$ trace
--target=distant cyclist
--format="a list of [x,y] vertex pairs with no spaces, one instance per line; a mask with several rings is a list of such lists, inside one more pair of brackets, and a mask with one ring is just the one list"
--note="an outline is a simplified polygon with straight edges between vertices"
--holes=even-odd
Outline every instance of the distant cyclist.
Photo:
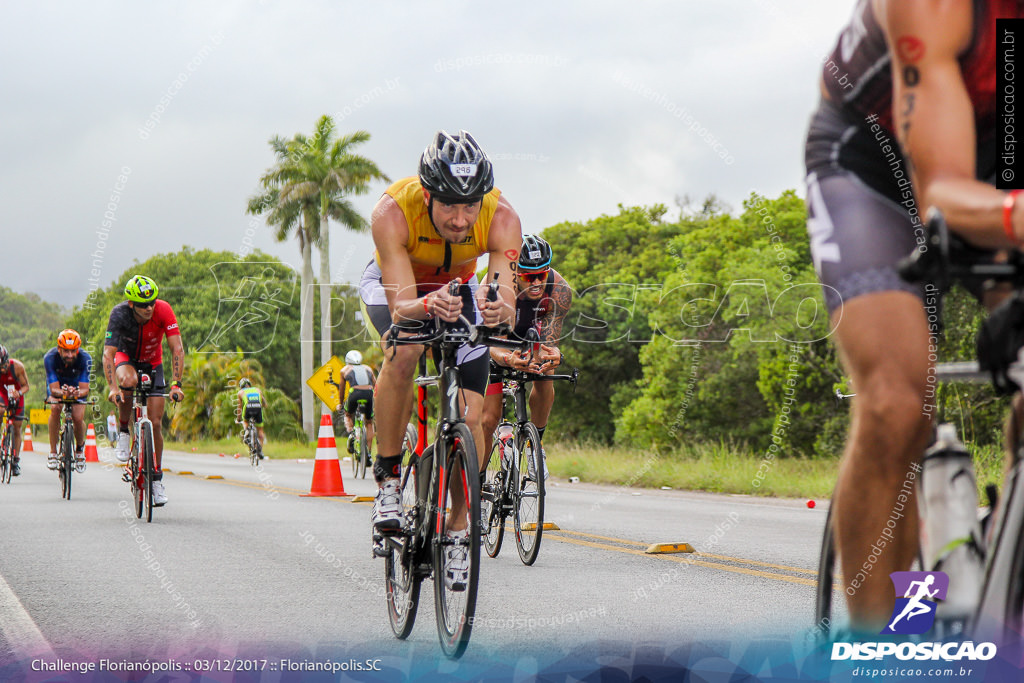
[[[498,365],[537,374],[552,374],[562,361],[562,355],[557,346],[562,336],[562,330],[573,299],[572,289],[563,277],[551,267],[552,249],[543,238],[530,235],[524,238],[519,256],[516,281],[516,315],[513,337],[525,340],[530,329],[537,331],[541,344],[537,354],[492,348],[490,352],[492,364],[492,382],[488,388],[485,402],[483,419],[484,435],[489,453],[493,431],[501,418],[501,385]],[[555,395],[554,382],[540,381],[533,384],[529,400],[530,417],[543,439]]]
[[350,350],[345,357],[346,364],[341,370],[342,382],[340,386],[341,396],[345,395],[346,385],[348,389],[348,394],[344,404],[344,422],[348,437],[348,452],[354,454],[355,450],[353,426],[354,426],[354,414],[360,400],[366,400],[366,411],[364,417],[366,428],[367,442],[371,444],[374,437],[373,416],[373,391],[376,381],[376,376],[372,369],[362,363],[362,354],[356,350]]
[[[238,414],[242,415],[242,421],[254,420],[258,432],[258,436],[261,446],[265,445],[266,438],[263,426],[263,414],[265,403],[263,393],[259,388],[253,387],[249,378],[241,378],[238,383],[239,390],[236,395],[238,404]],[[263,459],[265,457],[261,451],[259,458]]]
[[[86,434],[85,415],[85,397],[89,394],[92,359],[89,353],[81,348],[82,338],[75,330],[65,329],[57,336],[57,345],[49,350],[44,356],[43,361],[47,384],[47,398],[62,399],[65,395],[64,387],[67,388],[69,398],[75,398],[76,402],[72,409],[75,439],[75,449],[74,454],[76,470],[82,473],[85,469],[85,460],[84,451]],[[50,450],[46,464],[50,470],[56,470],[58,466],[58,457],[57,453],[62,406],[58,403],[51,408],[48,424]]]
[[131,414],[132,392],[137,385],[140,372],[148,372],[152,380],[152,386],[147,403],[148,414],[153,426],[153,433],[156,471],[153,478],[153,504],[159,506],[167,502],[161,467],[163,446],[162,423],[167,388],[163,366],[162,340],[166,336],[172,355],[172,381],[169,393],[172,400],[179,401],[185,397],[180,385],[184,367],[184,349],[177,321],[170,304],[158,297],[158,287],[152,279],[142,275],[136,275],[129,279],[124,290],[126,300],[113,307],[109,319],[103,356],[104,373],[110,388],[109,400],[119,405],[119,433],[115,454],[119,462],[128,462],[131,440],[128,430]]
[[0,410],[6,410],[9,406],[12,410],[12,415],[10,427],[12,431],[13,463],[12,476],[20,476],[20,456],[22,441],[22,424],[25,418],[24,411],[24,395],[29,391],[29,384],[24,366],[21,362],[9,356],[9,352],[4,346],[0,345]]

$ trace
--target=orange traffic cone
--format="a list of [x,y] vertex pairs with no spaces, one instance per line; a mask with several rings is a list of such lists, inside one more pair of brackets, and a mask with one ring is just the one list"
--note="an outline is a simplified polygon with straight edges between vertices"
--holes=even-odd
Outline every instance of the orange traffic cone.
[[330,412],[325,407],[322,416],[319,430],[313,477],[310,492],[301,496],[350,496],[344,490],[339,459]]
[[93,423],[89,423],[87,427],[87,432],[84,453],[86,463],[87,462],[99,462],[96,436]]
[[22,448],[22,452],[33,452],[32,434],[30,426],[26,425],[23,440]]

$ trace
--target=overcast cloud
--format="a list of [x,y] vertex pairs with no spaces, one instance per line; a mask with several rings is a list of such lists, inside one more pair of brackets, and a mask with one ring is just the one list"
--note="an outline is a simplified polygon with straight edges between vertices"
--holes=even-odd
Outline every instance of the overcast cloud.
[[[495,162],[496,181],[532,233],[564,220],[583,221],[630,204],[672,203],[679,194],[699,200],[712,191],[736,209],[751,190],[772,196],[791,187],[803,194],[802,138],[817,97],[816,75],[853,3],[770,0],[624,2],[348,2],[267,0],[258,2],[50,2],[7,4],[0,34],[0,196],[4,253],[0,284],[70,306],[83,303],[107,205],[117,205],[101,257],[99,287],[107,287],[130,263],[187,246],[237,252],[250,230],[254,246],[298,266],[296,242],[277,243],[261,222],[253,232],[244,206],[273,157],[266,140],[275,135],[310,134],[319,115],[331,114],[343,133],[365,128],[373,139],[360,149],[394,180],[414,173],[419,154],[438,128],[470,130]],[[354,281],[372,252],[372,240],[335,229],[330,246],[335,282]],[[366,216],[386,184],[379,183],[356,203]]]

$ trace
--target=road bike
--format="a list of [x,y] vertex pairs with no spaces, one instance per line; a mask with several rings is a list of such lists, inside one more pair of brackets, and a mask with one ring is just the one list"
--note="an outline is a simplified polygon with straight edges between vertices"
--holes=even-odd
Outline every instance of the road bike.
[[370,463],[370,447],[366,432],[367,408],[368,401],[364,399],[359,399],[353,417],[353,431],[350,443],[353,447],[350,452],[353,463],[353,476],[357,478],[365,478],[367,467]]
[[75,469],[75,442],[73,408],[78,402],[78,396],[72,397],[67,393],[73,389],[65,385],[63,398],[46,401],[52,405],[62,405],[58,433],[58,464],[57,471],[63,499],[70,500],[72,488],[72,476]]
[[256,466],[263,457],[262,446],[259,436],[257,425],[254,417],[248,417],[243,421],[242,441],[248,447],[251,466]]
[[[404,639],[411,633],[417,612],[421,585],[424,578],[433,577],[437,628],[442,650],[450,658],[460,658],[468,645],[475,612],[479,575],[480,525],[479,463],[475,442],[459,408],[459,395],[463,382],[455,356],[462,345],[491,345],[513,349],[523,349],[523,343],[497,338],[508,333],[507,327],[491,328],[473,325],[462,315],[457,323],[447,324],[435,321],[432,329],[400,337],[399,332],[408,332],[407,326],[392,326],[388,344],[409,344],[430,346],[438,374],[431,376],[425,374],[425,358],[420,359],[421,374],[415,381],[421,389],[433,385],[439,386],[442,402],[434,442],[425,448],[419,443],[416,450],[406,454],[400,481],[401,523],[397,532],[384,535],[376,534],[374,554],[385,559],[385,586],[389,623],[396,637]],[[449,550],[453,546],[460,546],[468,558],[468,579],[464,586],[445,586]],[[465,527],[469,532],[456,541],[446,533],[453,526]],[[418,415],[426,417],[422,390]],[[456,518],[454,501],[461,502],[461,514]],[[455,282],[449,291],[456,296],[459,288]],[[492,286],[489,296],[497,296],[497,288]]]
[[13,430],[17,428],[14,418],[14,411],[9,400],[0,418],[0,483],[10,483],[14,467],[14,460],[15,454],[13,448]]
[[152,422],[149,420],[147,403],[152,389],[152,380],[148,370],[138,369],[138,381],[133,393],[133,402],[131,414],[131,429],[132,443],[129,457],[122,479],[129,483],[137,518],[141,518],[145,512],[147,524],[152,521],[153,499],[153,479],[155,472],[155,451]]
[[578,378],[578,369],[566,375],[542,375],[493,365],[500,370],[502,385],[502,415],[504,419],[511,398],[514,421],[502,421],[496,427],[486,468],[486,477],[481,486],[481,500],[485,550],[490,557],[497,557],[501,548],[507,516],[512,518],[516,544],[521,561],[528,566],[536,562],[542,537],[544,518],[546,466],[544,462],[539,432],[528,416],[527,388],[530,382],[568,380],[575,388]]
[[[933,210],[929,215],[926,232],[926,245],[901,263],[900,274],[910,282],[927,282],[936,294],[937,319],[941,320],[941,299],[955,280],[970,284],[992,281],[1012,285],[1013,292],[1003,313],[1009,312],[1001,325],[989,325],[997,319],[992,314],[983,326],[979,341],[979,362],[939,363],[935,373],[940,379],[991,383],[1004,394],[1024,386],[1024,297],[1024,253],[1011,251],[1003,262],[994,260],[991,252],[975,249],[950,234],[940,213]],[[976,604],[967,618],[941,625],[942,637],[964,637],[1007,643],[1020,643],[1024,623],[1024,472],[1024,434],[1019,434],[1000,496],[993,485],[989,487],[990,510],[979,538],[971,541],[984,560],[984,575]],[[838,577],[839,559],[835,543],[831,508],[825,524],[820,555],[815,610],[816,629],[827,638],[835,629],[834,591]],[[917,567],[926,570],[938,569],[926,565],[919,547]],[[928,476],[925,471],[917,480],[917,496],[921,496],[920,482]],[[941,425],[938,429],[953,429],[952,425]],[[950,576],[951,586],[957,578]]]

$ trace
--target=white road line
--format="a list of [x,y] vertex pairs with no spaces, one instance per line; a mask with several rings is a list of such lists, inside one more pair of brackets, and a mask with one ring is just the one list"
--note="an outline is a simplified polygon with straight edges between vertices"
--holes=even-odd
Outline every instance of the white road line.
[[54,660],[56,656],[52,648],[2,575],[0,575],[0,630],[16,656],[40,657],[45,659]]

